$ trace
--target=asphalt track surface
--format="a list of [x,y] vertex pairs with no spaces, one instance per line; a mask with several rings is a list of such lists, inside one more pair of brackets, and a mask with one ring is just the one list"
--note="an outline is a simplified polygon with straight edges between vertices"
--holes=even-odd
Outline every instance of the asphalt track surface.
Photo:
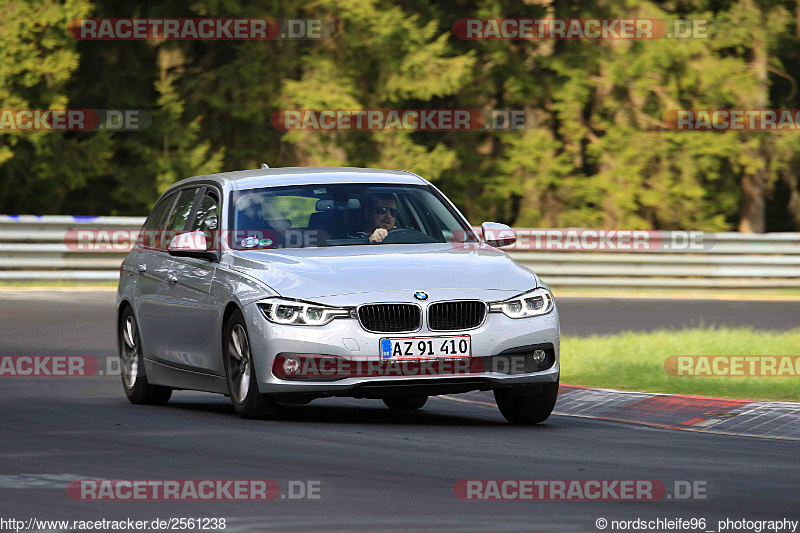
[[[717,520],[800,519],[800,446],[798,442],[675,431],[557,415],[538,427],[509,426],[494,407],[432,398],[423,410],[410,414],[392,413],[375,400],[329,399],[290,409],[284,420],[247,422],[236,417],[226,397],[179,391],[165,407],[133,406],[126,401],[117,375],[82,378],[0,378],[0,518],[78,520],[225,517],[228,531],[407,531],[598,531],[595,520],[706,518],[708,527],[692,531],[717,531]],[[0,292],[0,354],[5,355],[92,355],[101,361],[115,351],[113,294],[69,293],[31,294],[19,297]],[[576,334],[687,325],[693,320],[707,324],[751,325],[768,330],[797,326],[797,302],[761,302],[563,299],[560,303],[564,332]],[[63,480],[79,478],[128,479],[274,479],[284,488],[287,480],[320,481],[322,499],[257,502],[207,502],[75,501],[68,496]],[[462,479],[613,479],[686,480],[706,482],[711,497],[704,500],[463,502],[453,495],[453,484]],[[38,487],[24,474],[57,474],[62,481]],[[612,324],[595,316],[615,317]]]

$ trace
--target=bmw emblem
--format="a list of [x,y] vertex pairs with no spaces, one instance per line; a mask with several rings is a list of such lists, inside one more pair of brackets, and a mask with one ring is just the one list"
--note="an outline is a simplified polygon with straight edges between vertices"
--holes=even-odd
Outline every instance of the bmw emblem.
[[423,301],[427,300],[429,297],[428,293],[424,291],[418,291],[414,293],[414,297],[418,300]]

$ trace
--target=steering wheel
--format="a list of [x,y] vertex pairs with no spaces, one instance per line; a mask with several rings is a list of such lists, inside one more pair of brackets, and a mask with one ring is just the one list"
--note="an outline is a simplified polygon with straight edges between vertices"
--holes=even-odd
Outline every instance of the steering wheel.
[[[391,244],[408,242],[412,243],[428,242],[429,237],[423,233],[411,228],[402,227],[400,228],[394,228],[388,231],[388,235],[381,242]],[[421,236],[424,240],[420,241]]]

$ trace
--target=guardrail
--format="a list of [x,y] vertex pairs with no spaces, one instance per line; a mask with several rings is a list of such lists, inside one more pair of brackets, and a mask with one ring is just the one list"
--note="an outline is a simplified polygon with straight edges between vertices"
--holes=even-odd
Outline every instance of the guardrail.
[[[679,250],[666,247],[638,250],[591,251],[583,250],[543,250],[519,245],[532,233],[549,231],[516,229],[521,241],[507,250],[516,261],[532,269],[547,283],[556,288],[615,288],[764,289],[800,289],[800,233],[749,234],[727,233],[707,234],[706,246]],[[118,279],[120,264],[130,247],[131,230],[138,230],[145,219],[141,217],[0,216],[0,282],[12,280],[78,280],[97,281]],[[99,230],[107,230],[108,246],[88,251],[74,244],[79,230]]]

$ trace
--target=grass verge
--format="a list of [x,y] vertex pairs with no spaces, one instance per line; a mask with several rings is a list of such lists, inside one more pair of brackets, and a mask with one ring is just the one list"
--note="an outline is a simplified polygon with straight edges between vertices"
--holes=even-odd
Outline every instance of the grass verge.
[[58,288],[79,289],[84,290],[98,288],[117,287],[119,281],[113,280],[104,281],[62,280],[46,280],[24,281],[9,280],[0,282],[0,289],[15,289]]
[[759,400],[786,401],[800,401],[800,376],[761,377],[695,376],[674,376],[667,373],[665,363],[668,357],[675,355],[800,355],[800,328],[785,332],[758,331],[750,328],[705,328],[701,329],[666,330],[643,333],[627,333],[604,336],[578,337],[563,337],[561,353],[562,357],[561,382],[573,385],[624,390]]

